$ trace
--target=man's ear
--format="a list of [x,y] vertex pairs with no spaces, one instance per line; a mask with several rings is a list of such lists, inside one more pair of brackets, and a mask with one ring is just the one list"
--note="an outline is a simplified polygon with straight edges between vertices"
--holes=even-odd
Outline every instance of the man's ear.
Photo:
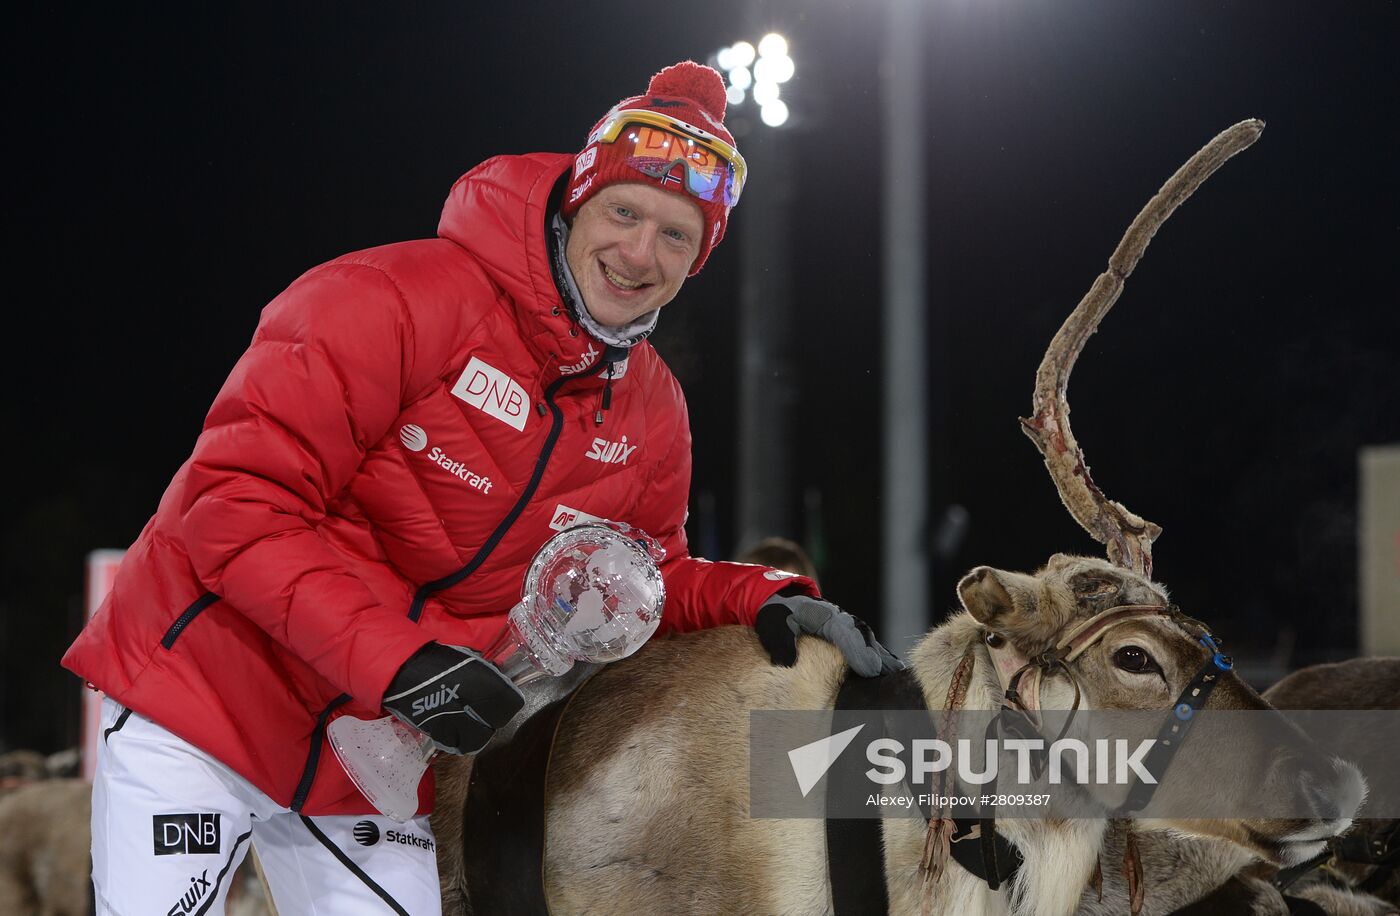
[[958,584],[957,589],[961,604],[979,623],[1003,629],[1031,623],[1037,615],[1036,581],[1032,576],[980,566],[967,573]]

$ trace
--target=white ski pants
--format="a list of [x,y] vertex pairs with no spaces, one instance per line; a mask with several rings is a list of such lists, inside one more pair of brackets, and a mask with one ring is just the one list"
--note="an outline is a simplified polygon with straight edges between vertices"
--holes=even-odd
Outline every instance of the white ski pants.
[[254,842],[280,916],[352,916],[385,913],[441,916],[434,838],[426,816],[401,824],[380,816],[303,816],[282,807],[217,760],[145,718],[105,698],[92,805],[93,876],[98,916],[173,916],[222,914],[231,877]]

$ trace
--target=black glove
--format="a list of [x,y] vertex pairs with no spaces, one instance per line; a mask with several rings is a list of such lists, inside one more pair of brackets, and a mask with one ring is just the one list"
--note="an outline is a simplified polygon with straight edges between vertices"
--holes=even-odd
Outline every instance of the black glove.
[[797,656],[796,642],[799,635],[814,635],[836,645],[841,651],[851,669],[860,676],[873,677],[902,670],[905,664],[882,646],[866,623],[828,602],[805,595],[782,596],[777,594],[761,608],[755,622],[756,633],[774,665],[789,667],[795,664]]
[[440,750],[454,754],[474,753],[484,747],[497,729],[505,725],[524,706],[524,696],[518,687],[495,667],[468,648],[429,643],[408,659],[391,682],[382,703],[390,713],[429,735]]

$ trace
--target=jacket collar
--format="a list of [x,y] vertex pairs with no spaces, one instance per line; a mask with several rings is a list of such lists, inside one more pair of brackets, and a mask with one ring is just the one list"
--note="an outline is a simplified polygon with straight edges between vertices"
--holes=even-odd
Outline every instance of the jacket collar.
[[491,158],[459,178],[450,191],[439,222],[438,235],[461,246],[475,256],[489,277],[505,294],[522,338],[542,368],[542,378],[546,383],[561,375],[594,375],[608,347],[579,326],[570,315],[561,296],[550,265],[549,213],[556,211],[564,177],[573,162],[572,156],[561,154],[530,154]]

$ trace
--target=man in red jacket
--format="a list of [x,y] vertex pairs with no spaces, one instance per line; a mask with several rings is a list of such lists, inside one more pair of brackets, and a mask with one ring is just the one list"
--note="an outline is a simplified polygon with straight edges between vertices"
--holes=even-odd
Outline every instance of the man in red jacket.
[[[820,599],[811,580],[757,566],[690,558],[683,529],[690,478],[690,441],[685,402],[676,381],[647,340],[660,312],[718,244],[747,174],[724,123],[724,87],[715,71],[687,61],[656,74],[644,95],[624,99],[598,123],[578,156],[542,154],[489,159],[453,185],[437,237],[352,253],[310,270],[273,301],[210,411],[198,441],[123,564],[109,598],[63,659],[65,665],[107,694],[93,805],[94,877],[99,912],[221,912],[228,879],[253,837],[282,912],[438,912],[429,775],[420,788],[420,814],[405,827],[376,816],[325,747],[325,725],[338,714],[377,719],[386,709],[423,728],[445,752],[473,753],[520,708],[515,686],[468,648],[489,645],[518,597],[523,571],[540,544],[556,531],[595,517],[624,521],[653,535],[664,546],[668,599],[661,628],[684,631],[725,624],[752,624],[776,663],[792,664],[802,632],[837,643],[857,673],[870,676],[899,665],[856,619]],[[451,698],[427,721],[412,701],[430,695]]]

